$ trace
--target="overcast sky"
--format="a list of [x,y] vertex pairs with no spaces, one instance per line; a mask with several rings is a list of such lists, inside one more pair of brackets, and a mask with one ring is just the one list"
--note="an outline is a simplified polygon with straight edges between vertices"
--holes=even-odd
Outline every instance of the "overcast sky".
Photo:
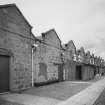
[[11,3],[16,3],[19,8],[22,12],[23,14],[29,22],[33,27],[33,32],[35,36],[37,36],[41,34],[39,33],[45,32],[50,29],[54,28],[58,34],[58,35],[63,43],[67,43],[69,40],[73,40],[77,48],[81,47],[82,45],[86,50],[90,50],[91,53],[95,53],[95,55],[103,57],[105,60],[105,0],[0,0],[0,4]]

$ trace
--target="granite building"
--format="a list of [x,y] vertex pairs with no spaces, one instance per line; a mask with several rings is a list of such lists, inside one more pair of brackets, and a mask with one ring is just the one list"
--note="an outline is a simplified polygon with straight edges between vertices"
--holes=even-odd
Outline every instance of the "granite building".
[[63,45],[63,52],[62,50],[63,54],[63,64],[64,62],[63,67],[63,76],[64,80],[75,80],[76,64],[75,60],[74,62],[73,60],[76,54],[76,48],[73,41],[71,39],[68,43]]
[[61,56],[61,41],[58,36],[55,30],[56,29],[52,29],[44,33],[42,33],[42,36],[37,37],[38,41],[36,41],[37,46],[35,51],[34,52],[33,59],[34,59],[33,63],[34,73],[34,81],[35,85],[37,85],[49,83],[59,81],[60,81],[64,78],[62,77],[63,75],[62,61]]
[[32,46],[31,48],[32,36],[31,31],[32,27],[31,26],[28,22],[15,4],[10,4],[6,5],[1,5],[0,8],[0,93],[4,92],[13,91],[19,91],[25,89],[26,89],[32,86]]

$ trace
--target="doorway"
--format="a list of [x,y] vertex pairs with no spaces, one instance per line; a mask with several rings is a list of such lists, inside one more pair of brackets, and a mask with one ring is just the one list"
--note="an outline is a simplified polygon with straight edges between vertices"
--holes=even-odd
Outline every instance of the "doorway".
[[8,92],[9,90],[9,56],[1,55],[0,56],[0,93]]
[[82,80],[82,67],[80,66],[76,66],[76,80]]
[[58,76],[59,82],[63,81],[63,64],[59,64],[58,67]]

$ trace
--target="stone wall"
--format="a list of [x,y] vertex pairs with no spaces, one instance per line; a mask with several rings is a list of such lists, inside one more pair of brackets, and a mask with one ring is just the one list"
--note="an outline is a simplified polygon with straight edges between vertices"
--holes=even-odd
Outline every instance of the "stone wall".
[[76,63],[72,61],[67,61],[64,65],[64,71],[65,77],[64,75],[64,80],[68,80],[66,81],[71,80],[75,80],[76,78],[75,79],[76,67]]
[[[35,50],[33,57],[34,55],[34,64],[33,62],[34,66],[34,83],[38,83],[49,82],[58,81],[59,78],[58,75],[59,77],[58,72],[59,64],[61,64],[60,49],[60,43],[55,34],[55,32],[53,32],[54,30],[50,32],[52,33],[48,33],[48,35],[46,35],[46,36],[43,40],[43,41],[45,43],[41,43],[39,41],[38,46],[36,49],[36,52]],[[48,44],[43,44],[46,43]]]
[[94,78],[94,74],[95,68],[92,66],[87,65],[83,65],[82,74],[82,80],[90,80]]
[[[58,65],[54,65],[54,63],[59,62],[57,61],[58,59],[58,54],[57,56],[58,52],[55,47],[55,49],[41,44],[41,46],[37,47],[36,51],[34,53],[34,64],[33,62],[34,66],[34,81],[35,83],[46,82],[51,81],[58,80]],[[44,47],[41,47],[42,46]],[[47,51],[44,51],[45,50]]]
[[12,53],[12,56],[10,56],[10,68],[9,72],[10,78],[10,90],[13,91],[24,89],[31,87],[32,83],[32,63],[31,44],[31,40],[23,37],[21,36],[30,37],[31,37],[30,32],[31,34],[31,29],[26,23],[19,12],[14,5],[10,7],[4,8],[0,8],[0,48],[2,48],[8,50]]

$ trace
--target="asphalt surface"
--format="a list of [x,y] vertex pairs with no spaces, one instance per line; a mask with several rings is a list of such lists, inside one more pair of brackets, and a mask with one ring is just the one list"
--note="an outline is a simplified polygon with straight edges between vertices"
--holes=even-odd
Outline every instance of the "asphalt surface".
[[69,98],[83,90],[87,88],[87,87],[100,80],[105,77],[96,76],[94,79],[87,81],[69,81],[59,82],[52,84],[38,87],[34,87],[25,91],[21,92],[24,94],[28,94],[36,96],[45,97],[51,98],[63,101]]
[[68,81],[64,81],[66,82],[61,82],[49,85],[38,87],[34,87],[23,92],[21,93],[26,94],[28,94],[42,97],[46,97],[55,99],[59,100],[63,100],[62,101],[67,99],[74,95],[83,90],[92,84],[92,83],[77,81],[79,82],[75,81],[77,82],[73,81],[75,82]]
[[[0,105],[21,105],[25,104],[32,105],[58,105],[56,104],[61,105],[61,104],[64,105],[90,105],[89,103],[93,103],[91,105],[94,103],[94,105],[105,105],[105,89],[104,91],[105,84],[104,86],[105,77],[99,77],[92,80],[85,82],[87,81],[69,81],[61,82],[49,85],[47,85],[39,87],[34,87],[25,91],[24,91],[20,94],[12,93],[4,94],[3,96],[2,94],[0,99],[6,102],[1,102],[0,100]],[[103,78],[103,80],[100,81],[95,84],[92,83],[94,83]],[[20,103],[22,104],[19,104]]]

